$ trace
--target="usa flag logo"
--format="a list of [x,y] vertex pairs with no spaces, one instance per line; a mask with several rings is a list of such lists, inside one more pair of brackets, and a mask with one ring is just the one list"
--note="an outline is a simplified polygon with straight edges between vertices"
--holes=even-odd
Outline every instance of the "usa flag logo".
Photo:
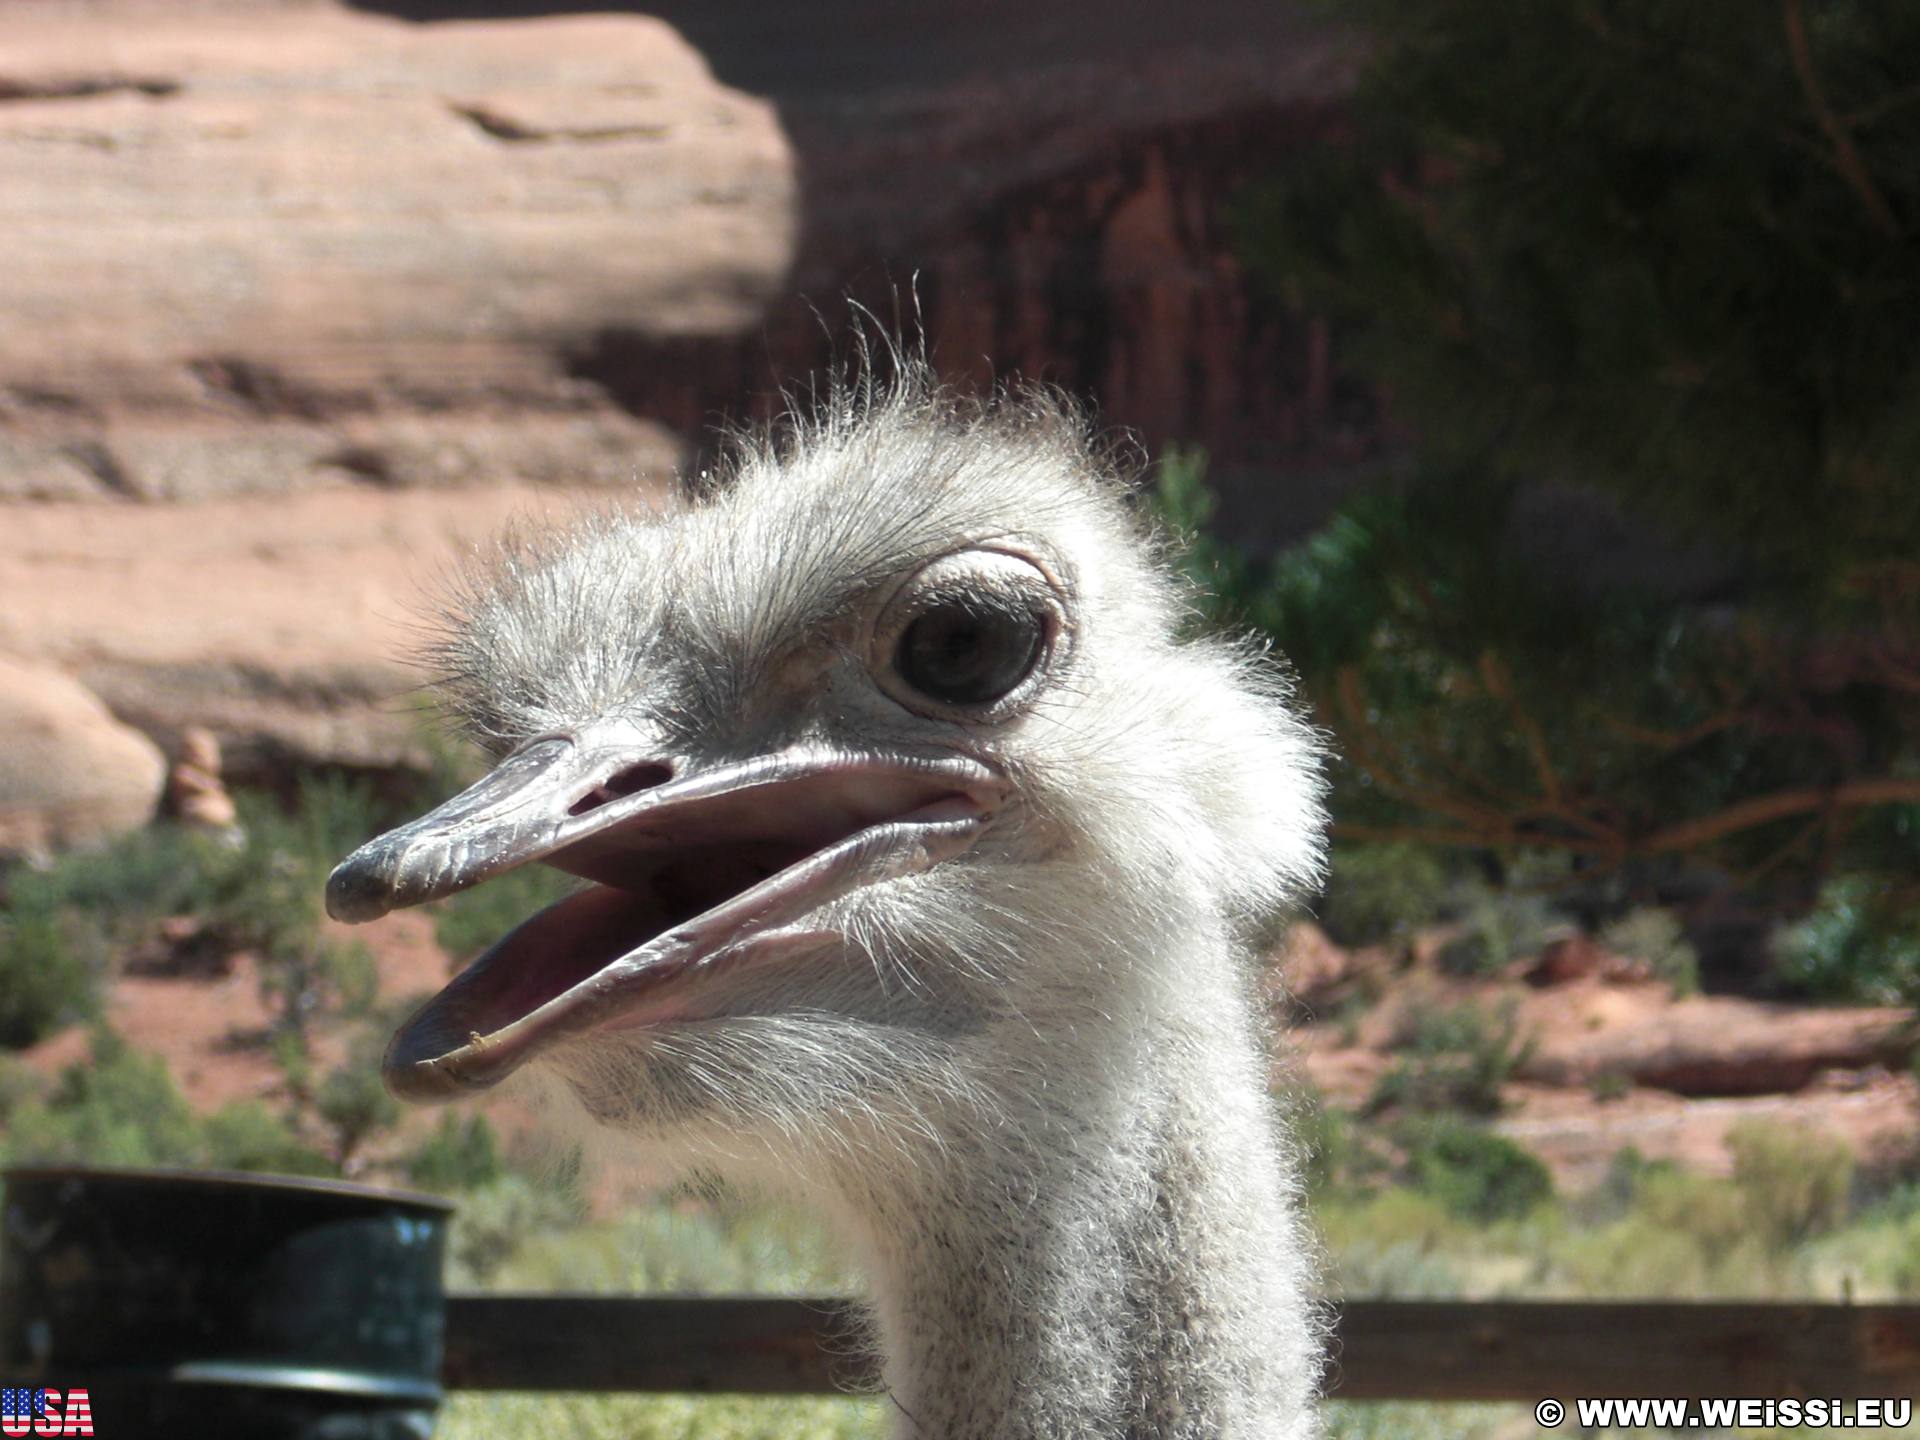
[[64,1391],[50,1387],[0,1387],[0,1437],[27,1437],[94,1436],[87,1389],[77,1388]]

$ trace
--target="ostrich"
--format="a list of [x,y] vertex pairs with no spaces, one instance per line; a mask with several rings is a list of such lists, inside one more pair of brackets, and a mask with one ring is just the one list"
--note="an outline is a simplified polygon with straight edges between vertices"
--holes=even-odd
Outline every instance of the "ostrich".
[[362,846],[329,879],[331,913],[363,921],[539,861],[591,882],[501,939],[398,1030],[384,1064],[388,1086],[409,1101],[457,1099],[519,1072],[538,1079],[588,1131],[614,1131],[660,1160],[794,1198],[824,1216],[868,1276],[883,1375],[903,1436],[1310,1437],[1321,1338],[1293,1156],[1271,1108],[1250,941],[1318,878],[1322,827],[1317,743],[1254,648],[1185,634],[1189,599],[1126,509],[1119,471],[1072,406],[1034,389],[963,401],[906,361],[900,379],[844,381],[808,412],[734,442],[729,460],[654,514],[606,515],[511,541],[457,592],[434,656],[451,710],[499,759],[492,774],[436,810]]

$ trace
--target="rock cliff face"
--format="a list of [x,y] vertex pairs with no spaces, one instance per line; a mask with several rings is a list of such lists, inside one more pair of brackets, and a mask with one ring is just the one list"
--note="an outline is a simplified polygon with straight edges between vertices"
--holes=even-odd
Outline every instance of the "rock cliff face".
[[63,673],[0,658],[0,832],[0,857],[43,855],[60,848],[91,841],[138,826],[150,818],[159,799],[164,773],[162,757],[148,738],[115,720],[94,696]]
[[320,4],[24,6],[10,11],[0,62],[0,204],[8,218],[0,330],[0,651],[60,666],[169,749],[193,723],[213,727],[239,780],[276,780],[302,764],[389,768],[422,755],[399,655],[439,571],[512,516],[657,478],[680,457],[683,436],[629,411],[573,372],[571,354],[603,326],[672,344],[748,334],[782,287],[795,249],[797,191],[791,150],[769,102],[726,88],[669,25],[637,15],[419,26]]
[[126,4],[84,14],[14,13],[0,67],[0,190],[9,220],[0,284],[0,495],[193,499],[341,479],[385,485],[435,485],[511,478],[618,484],[672,456],[675,437],[637,422],[570,378],[560,355],[575,338],[609,324],[660,337],[737,334],[753,325],[784,280],[795,238],[793,160],[770,105],[717,85],[703,62],[667,25],[634,15],[419,27],[314,5],[198,14]]
[[[1285,534],[1310,520],[1342,467],[1372,444],[1371,415],[1335,374],[1324,329],[1259,294],[1232,255],[1231,197],[1337,126],[1340,52],[1285,6],[1214,0],[1178,7],[988,1],[961,14],[844,0],[808,7],[668,1],[646,16],[608,5],[400,0],[353,9],[329,0],[17,0],[0,57],[0,200],[8,219],[0,300],[0,650],[79,674],[117,713],[169,746],[187,725],[212,726],[239,781],[310,762],[386,768],[417,754],[395,655],[430,573],[515,510],[554,509],[657,479],[723,414],[751,413],[843,348],[849,299],[889,321],[916,306],[936,363],[961,382],[1022,372],[1089,396],[1107,423],[1210,450],[1243,534]],[[1233,487],[1238,476],[1277,464],[1301,479],[1282,493]]]

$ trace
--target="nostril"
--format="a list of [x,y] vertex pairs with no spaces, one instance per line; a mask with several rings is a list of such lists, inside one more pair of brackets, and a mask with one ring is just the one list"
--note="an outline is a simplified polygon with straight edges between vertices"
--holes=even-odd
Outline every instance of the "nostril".
[[672,766],[660,763],[638,763],[622,770],[605,782],[602,788],[614,796],[626,796],[659,786],[673,777]]
[[641,762],[624,768],[597,785],[569,807],[569,816],[578,816],[588,813],[613,801],[664,784],[674,776],[672,766],[655,762]]

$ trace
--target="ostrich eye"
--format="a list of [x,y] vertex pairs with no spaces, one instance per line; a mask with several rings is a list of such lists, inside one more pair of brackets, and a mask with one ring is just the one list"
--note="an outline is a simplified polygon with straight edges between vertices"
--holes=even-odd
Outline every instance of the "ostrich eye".
[[1002,698],[1032,672],[1046,636],[1043,617],[1005,597],[945,598],[929,606],[907,625],[899,640],[894,663],[899,676],[921,694],[943,703],[966,705],[985,704]]
[[916,713],[988,723],[1009,718],[1045,670],[1049,675],[1062,662],[1072,635],[1065,588],[1044,564],[1015,551],[982,547],[943,555],[901,578],[874,619],[868,661],[874,681],[897,702]]

